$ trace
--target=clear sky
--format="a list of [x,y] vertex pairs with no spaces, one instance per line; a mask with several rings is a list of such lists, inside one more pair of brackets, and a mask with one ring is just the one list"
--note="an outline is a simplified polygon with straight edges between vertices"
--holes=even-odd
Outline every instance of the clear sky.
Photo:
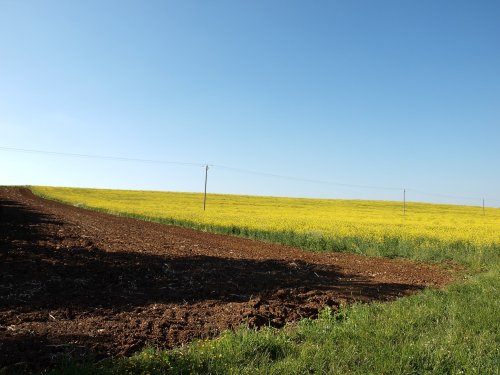
[[[402,191],[353,187],[277,178],[222,169],[216,165],[307,179],[358,185],[409,188],[408,200],[478,204],[483,196],[489,205],[500,205],[500,174],[500,1],[425,0],[361,1],[100,1],[0,0],[0,147],[197,163],[199,167],[79,158],[0,150],[0,184],[54,185],[188,191],[202,191],[204,175],[202,164],[215,164],[209,171],[208,192],[337,198],[401,199]],[[418,191],[475,199],[468,200],[422,194]]]

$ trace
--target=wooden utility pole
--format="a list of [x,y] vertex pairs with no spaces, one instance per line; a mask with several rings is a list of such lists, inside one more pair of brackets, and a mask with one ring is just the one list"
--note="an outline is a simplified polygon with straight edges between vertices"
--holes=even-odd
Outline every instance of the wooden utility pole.
[[207,186],[208,168],[209,168],[207,164],[205,167],[205,177],[204,194],[204,212],[206,209],[206,202],[207,190]]
[[403,212],[405,216],[406,213],[406,189],[403,189]]
[[485,215],[485,201],[483,197],[482,202],[483,216]]

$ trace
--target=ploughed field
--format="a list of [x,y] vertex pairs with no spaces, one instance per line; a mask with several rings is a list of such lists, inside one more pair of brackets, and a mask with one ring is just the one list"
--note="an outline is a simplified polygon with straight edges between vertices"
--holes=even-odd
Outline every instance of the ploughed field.
[[131,354],[147,345],[165,348],[175,347],[194,339],[212,337],[227,329],[235,328],[241,325],[281,327],[304,318],[314,318],[326,306],[334,309],[355,302],[386,301],[417,292],[425,287],[440,287],[452,281],[453,273],[442,266],[395,259],[369,257],[345,253],[313,253],[291,247],[111,215],[83,209],[34,196],[28,189],[0,188],[0,366],[23,366],[43,368],[69,358],[77,359],[90,354],[98,358]]

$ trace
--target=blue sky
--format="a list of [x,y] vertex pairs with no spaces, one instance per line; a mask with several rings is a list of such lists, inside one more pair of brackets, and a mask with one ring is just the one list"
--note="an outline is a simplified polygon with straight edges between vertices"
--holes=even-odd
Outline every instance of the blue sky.
[[[209,192],[338,198],[401,199],[401,191],[353,187],[276,178],[227,170],[216,165],[301,178],[357,185],[409,188],[409,200],[477,204],[483,196],[490,205],[500,206],[500,177],[500,2],[496,1],[185,1],[69,1],[0,0],[0,147],[6,147],[146,159],[215,164],[209,171]],[[0,184],[54,185],[188,191],[203,190],[203,167],[77,158],[0,150]],[[450,196],[420,194],[416,190]]]

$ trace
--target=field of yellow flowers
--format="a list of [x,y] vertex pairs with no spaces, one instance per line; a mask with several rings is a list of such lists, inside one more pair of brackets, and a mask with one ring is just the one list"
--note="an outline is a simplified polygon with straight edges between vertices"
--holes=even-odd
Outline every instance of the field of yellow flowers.
[[500,209],[487,208],[484,213],[481,207],[418,203],[406,203],[406,214],[403,214],[402,202],[380,201],[310,199],[209,194],[207,202],[207,210],[203,211],[203,195],[198,193],[159,192],[49,187],[31,187],[34,193],[48,198],[83,207],[111,213],[190,227],[198,229],[282,243],[317,251],[342,251],[379,256],[398,256],[416,259],[440,261],[450,259],[479,266],[489,254],[500,245]]

